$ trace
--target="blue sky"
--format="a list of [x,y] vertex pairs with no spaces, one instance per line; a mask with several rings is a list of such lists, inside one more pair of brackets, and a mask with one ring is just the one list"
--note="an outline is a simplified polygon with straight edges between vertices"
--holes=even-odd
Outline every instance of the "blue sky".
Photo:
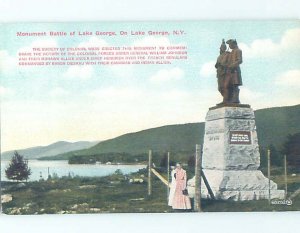
[[[1,115],[2,149],[7,150],[47,144],[60,140],[74,141],[83,140],[105,140],[126,133],[163,125],[203,121],[208,108],[221,101],[217,88],[214,64],[219,52],[219,47],[222,39],[236,38],[243,53],[244,62],[241,66],[244,85],[241,89],[241,101],[250,105],[255,109],[298,104],[300,99],[299,89],[300,85],[300,26],[298,20],[257,21],[235,20],[237,21],[202,21],[134,23],[115,23],[25,24],[5,24],[0,26],[1,40],[0,50],[1,60]],[[147,65],[75,67],[39,67],[21,68],[16,65],[16,55],[18,51],[34,45],[67,47],[83,45],[104,45],[117,46],[149,43],[158,44],[185,44],[188,48],[188,60],[175,62],[171,65]],[[103,37],[97,36],[79,37],[15,37],[16,31],[80,31],[117,31],[143,30],[162,31],[185,30],[186,36],[151,36]]]

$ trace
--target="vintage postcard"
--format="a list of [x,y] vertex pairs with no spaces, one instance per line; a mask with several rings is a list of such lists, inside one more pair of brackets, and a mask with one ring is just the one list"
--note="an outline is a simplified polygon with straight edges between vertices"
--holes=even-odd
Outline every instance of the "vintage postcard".
[[300,37],[300,20],[217,20],[213,21],[183,21],[52,23],[9,23],[0,25],[1,157],[1,213],[12,215],[98,213],[169,213],[243,211],[300,211],[300,205]]

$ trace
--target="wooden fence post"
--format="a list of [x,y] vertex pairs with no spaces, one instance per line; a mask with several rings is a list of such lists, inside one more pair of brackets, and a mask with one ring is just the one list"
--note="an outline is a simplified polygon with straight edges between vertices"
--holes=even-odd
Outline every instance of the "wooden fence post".
[[148,196],[151,196],[152,192],[151,176],[152,160],[152,152],[153,151],[149,150],[149,154],[148,165]]
[[201,176],[202,170],[202,152],[201,145],[196,144],[195,161],[195,189],[194,206],[194,210],[197,212],[201,212]]
[[168,152],[167,155],[167,179],[168,183],[167,190],[167,201],[169,198],[169,190],[170,176],[170,152]]
[[271,197],[271,192],[270,187],[271,189],[270,184],[271,186],[270,179],[270,149],[268,149],[267,152],[267,157],[268,173],[268,201],[270,205]]
[[284,174],[285,188],[285,199],[287,199],[287,159],[285,154],[284,157]]

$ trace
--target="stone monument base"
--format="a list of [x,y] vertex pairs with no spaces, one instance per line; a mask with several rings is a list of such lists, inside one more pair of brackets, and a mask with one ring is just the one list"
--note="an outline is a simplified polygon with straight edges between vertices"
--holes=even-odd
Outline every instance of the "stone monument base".
[[[269,187],[271,199],[277,198],[282,200],[285,194],[283,190],[277,190],[277,184],[271,181],[269,186],[269,181],[258,168],[260,165],[260,157],[254,112],[249,105],[243,104],[221,104],[214,107],[210,108],[206,116],[204,140],[203,148],[202,163],[203,171],[212,190],[216,199],[227,200],[256,200],[269,198]],[[188,190],[191,197],[195,192],[194,178],[188,181]],[[202,180],[201,196],[205,198],[211,198]]]
[[[216,199],[221,200],[228,200],[241,201],[252,200],[269,199],[269,183],[268,179],[264,176],[262,172],[258,170],[254,170],[232,171],[221,171],[204,169],[203,171],[207,179]],[[270,180],[270,195],[271,199],[284,199],[285,194],[284,190],[277,190],[277,184]],[[188,181],[188,192],[190,197],[193,198],[195,191],[195,178],[193,178]],[[201,186],[201,197],[209,199],[211,198],[205,185],[202,179]]]

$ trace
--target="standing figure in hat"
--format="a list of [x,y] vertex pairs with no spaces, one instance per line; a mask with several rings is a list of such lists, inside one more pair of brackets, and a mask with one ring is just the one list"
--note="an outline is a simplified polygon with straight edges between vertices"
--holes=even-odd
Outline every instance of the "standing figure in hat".
[[239,96],[239,86],[243,85],[242,84],[242,81],[240,65],[242,62],[242,50],[240,50],[237,44],[236,40],[231,39],[226,42],[229,46],[232,51],[230,53],[228,65],[227,75],[230,76],[230,82],[228,82],[227,87],[228,88],[223,88],[228,90],[228,93],[224,93],[227,95],[227,101],[230,103],[240,103]]
[[227,48],[224,40],[223,38],[220,48],[220,54],[217,59],[217,61],[215,65],[215,67],[217,70],[217,74],[218,90],[224,98],[224,85],[226,76],[226,72],[228,67],[229,58],[230,54],[227,50],[226,52]]

